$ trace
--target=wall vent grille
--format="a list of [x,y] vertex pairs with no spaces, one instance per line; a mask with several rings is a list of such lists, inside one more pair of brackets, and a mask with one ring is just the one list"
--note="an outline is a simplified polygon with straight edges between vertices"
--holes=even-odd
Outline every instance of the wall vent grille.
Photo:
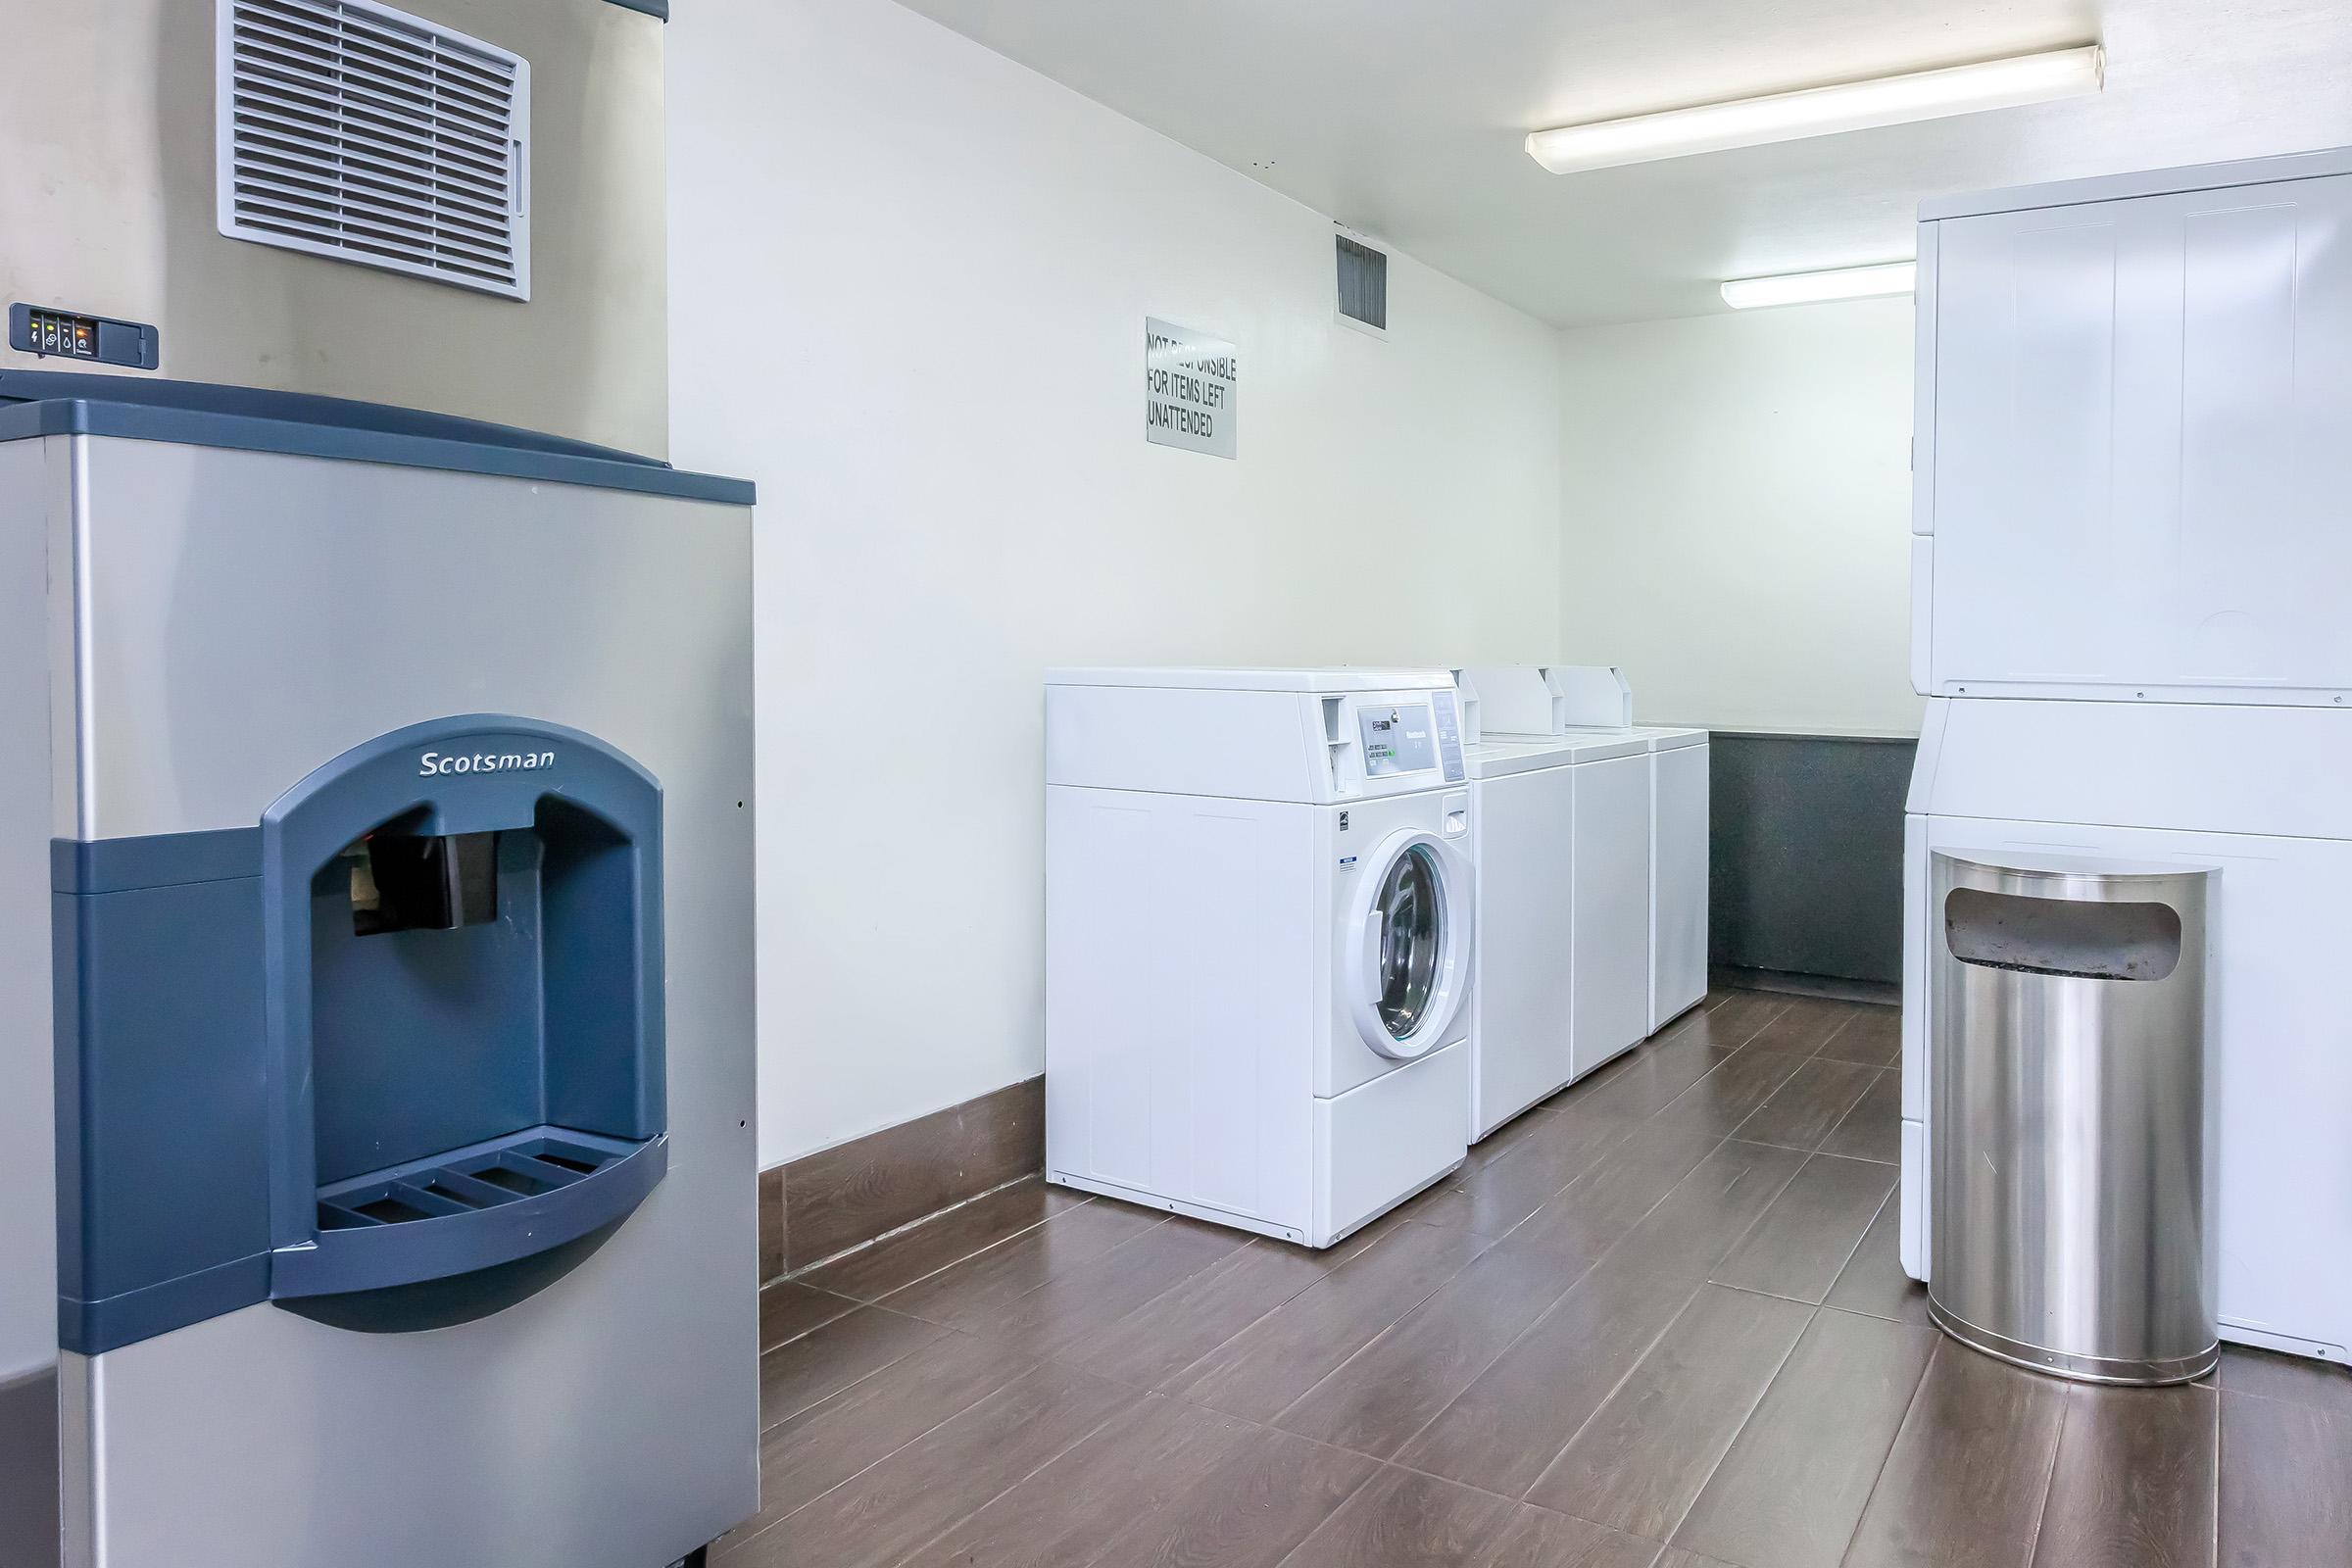
[[394,270],[519,299],[528,299],[528,64],[518,56],[370,0],[218,0],[218,222],[226,236]]
[[1345,318],[1384,332],[1388,325],[1386,278],[1388,255],[1344,235],[1336,236],[1339,313]]

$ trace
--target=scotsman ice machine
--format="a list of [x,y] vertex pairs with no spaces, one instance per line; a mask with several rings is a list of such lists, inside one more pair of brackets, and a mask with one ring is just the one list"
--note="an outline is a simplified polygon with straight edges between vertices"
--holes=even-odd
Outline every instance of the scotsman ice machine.
[[[390,1568],[511,1562],[663,1568],[756,1508],[749,487],[565,439],[331,399],[108,377],[0,371],[0,885],[6,889],[0,1048],[12,1086],[54,1080],[55,1278],[64,1561],[105,1567]],[[9,1147],[47,1145],[46,1122],[9,1105]],[[8,1270],[25,1270],[30,1241],[11,1230]]]
[[82,0],[12,8],[13,77],[0,107],[0,1565],[58,1561],[83,1568],[377,1568],[529,1562],[662,1568],[747,1514],[756,1499],[748,487],[668,470],[668,448],[662,0]]

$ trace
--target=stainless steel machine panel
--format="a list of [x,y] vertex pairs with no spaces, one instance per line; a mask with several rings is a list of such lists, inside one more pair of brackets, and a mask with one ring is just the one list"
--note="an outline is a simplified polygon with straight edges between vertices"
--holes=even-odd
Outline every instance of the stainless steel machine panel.
[[[528,303],[222,236],[217,229],[215,152],[215,0],[25,0],[7,9],[12,71],[0,113],[0,298],[157,325],[161,376],[363,399],[486,419],[659,456],[668,450],[663,23],[612,0],[393,0],[399,8],[514,53],[529,61],[533,126],[529,194],[531,297]],[[0,346],[0,368],[72,368]]]
[[131,440],[56,436],[17,445],[72,476],[70,515],[47,517],[40,493],[0,495],[0,532],[36,535],[61,522],[48,614],[73,683],[63,833],[88,840],[251,826],[289,784],[366,739],[441,714],[505,710],[589,731],[637,759],[662,785],[670,1161],[667,1176],[593,1256],[528,1299],[466,1324],[413,1333],[356,1333],[260,1304],[63,1365],[66,1562],[79,1568],[235,1563],[245,1568],[390,1568],[506,1562],[658,1568],[718,1535],[757,1507],[751,676],[749,513],[746,508],[545,482]]

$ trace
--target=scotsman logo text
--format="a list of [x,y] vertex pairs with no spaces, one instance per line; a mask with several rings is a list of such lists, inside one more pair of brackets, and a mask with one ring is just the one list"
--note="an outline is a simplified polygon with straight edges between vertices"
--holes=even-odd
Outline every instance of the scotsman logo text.
[[511,752],[457,755],[427,751],[419,757],[419,776],[530,770],[553,766],[556,760],[556,752],[518,753]]

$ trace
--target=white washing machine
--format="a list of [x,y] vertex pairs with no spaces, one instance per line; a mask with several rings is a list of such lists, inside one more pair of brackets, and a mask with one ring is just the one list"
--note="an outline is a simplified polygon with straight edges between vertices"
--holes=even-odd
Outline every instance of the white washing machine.
[[1640,741],[1647,755],[1646,924],[1643,1034],[1652,1034],[1702,1001],[1706,993],[1710,846],[1710,736],[1705,729],[1633,724],[1631,689],[1616,666],[1518,665],[1463,668],[1455,670],[1473,741],[1557,736]]
[[1636,726],[1649,744],[1652,834],[1650,860],[1651,909],[1649,1032],[1654,1033],[1703,1001],[1708,989],[1711,751],[1709,731],[1693,728]]
[[1474,858],[1478,866],[1470,1073],[1470,1139],[1483,1139],[1520,1112],[1640,1042],[1647,1031],[1647,744],[1637,736],[1581,736],[1473,740],[1467,755],[1473,790]]
[[1056,669],[1047,683],[1047,1174],[1051,1181],[1317,1247],[1328,1246],[1447,1173],[1465,1157],[1474,926],[1473,810],[1453,682],[1445,670]]

